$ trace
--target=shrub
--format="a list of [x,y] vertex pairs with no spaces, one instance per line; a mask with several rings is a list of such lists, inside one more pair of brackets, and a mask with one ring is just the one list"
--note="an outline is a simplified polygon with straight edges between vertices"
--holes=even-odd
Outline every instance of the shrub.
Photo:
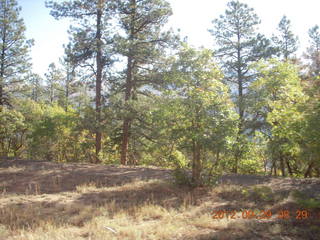
[[25,140],[26,127],[24,123],[24,119],[23,115],[19,112],[15,110],[8,109],[4,107],[0,107],[0,143],[1,141],[0,148],[0,156],[12,156],[10,155],[17,156],[21,152],[24,146]]

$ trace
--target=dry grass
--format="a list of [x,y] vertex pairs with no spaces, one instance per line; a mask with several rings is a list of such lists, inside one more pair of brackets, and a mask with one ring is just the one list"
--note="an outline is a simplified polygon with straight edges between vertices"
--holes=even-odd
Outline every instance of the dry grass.
[[5,169],[0,169],[0,173],[16,173],[20,172],[25,171],[26,168],[23,166],[19,166],[21,167],[14,165],[11,166]]
[[[120,181],[123,177],[125,180],[132,172],[126,168],[124,175],[112,179],[120,184],[102,184],[100,174],[95,181],[96,172],[86,172],[87,181],[82,180],[71,188],[66,181],[63,168],[59,173],[54,169],[56,176],[50,175],[48,182],[50,186],[46,188],[41,182],[45,180],[39,178],[37,183],[33,177],[29,188],[29,183],[19,186],[7,185],[10,191],[4,192],[0,195],[0,240],[75,240],[82,239],[99,240],[103,239],[118,240],[148,240],[177,239],[181,240],[196,239],[203,240],[228,239],[314,239],[320,233],[319,220],[315,219],[308,221],[280,221],[274,218],[268,220],[246,219],[230,219],[226,217],[219,219],[212,219],[213,211],[225,209],[240,211],[244,209],[270,209],[275,211],[285,207],[298,207],[294,202],[291,193],[284,194],[267,186],[255,185],[250,187],[237,185],[221,184],[213,188],[191,189],[175,186],[164,178],[139,180],[135,174],[129,181]],[[10,177],[18,173],[22,174],[29,169],[16,167],[7,169],[0,167],[0,172]],[[42,168],[45,173],[39,176],[49,177],[47,168]],[[136,172],[142,176],[146,170]],[[15,179],[16,183],[21,183],[22,179]],[[118,176],[118,172],[114,171],[114,176]],[[74,169],[72,175],[78,170]]]
[[[15,199],[17,203],[7,203],[0,211],[1,216],[0,221],[0,239],[69,239],[72,237],[74,239],[169,239],[185,232],[184,227],[188,220],[179,209],[175,208],[173,202],[177,203],[180,201],[184,208],[189,201],[190,195],[173,197],[167,201],[159,199],[159,195],[167,196],[166,192],[156,192],[170,189],[170,191],[174,192],[171,186],[166,183],[157,181],[151,181],[147,182],[137,182],[118,187],[102,188],[97,188],[92,184],[79,186],[76,192],[70,195],[68,199],[64,198],[59,200],[58,196],[53,197],[48,201],[32,198],[26,203],[27,195],[19,199],[9,195],[3,197],[8,198]],[[130,196],[121,197],[124,192],[131,192]],[[40,195],[39,198],[45,199],[47,198]],[[92,200],[95,204],[87,204]],[[171,201],[172,207],[168,207]]]

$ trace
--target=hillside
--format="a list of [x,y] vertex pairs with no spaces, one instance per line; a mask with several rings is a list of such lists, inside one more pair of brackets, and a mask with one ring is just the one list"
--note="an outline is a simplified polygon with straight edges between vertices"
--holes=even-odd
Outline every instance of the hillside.
[[132,167],[85,164],[69,164],[16,160],[0,162],[0,239],[36,240],[71,239],[133,239],[182,239],[200,239],[204,240],[223,239],[318,239],[320,232],[320,179],[296,179],[241,175],[226,175],[219,178],[213,187],[190,189],[186,187],[177,186],[172,183],[171,170],[146,167]]

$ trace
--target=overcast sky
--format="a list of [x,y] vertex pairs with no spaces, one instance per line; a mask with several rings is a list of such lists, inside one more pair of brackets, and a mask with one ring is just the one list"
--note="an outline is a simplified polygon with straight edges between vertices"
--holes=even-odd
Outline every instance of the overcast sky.
[[[35,45],[32,49],[32,59],[34,72],[43,75],[51,62],[58,62],[59,57],[63,56],[63,50],[62,45],[68,43],[68,37],[67,32],[69,25],[68,20],[56,20],[49,15],[49,9],[45,8],[44,0],[18,0],[19,5],[22,6],[22,16],[25,22],[27,28],[26,37],[35,39]],[[276,30],[278,23],[284,14],[291,20],[294,33],[299,36],[300,42],[300,48],[299,53],[303,52],[308,44],[308,29],[317,24],[320,25],[320,0],[242,0],[241,2],[247,3],[250,7],[254,8],[261,20],[260,31],[270,37]],[[212,37],[207,30],[212,27],[211,21],[224,13],[228,0],[169,0],[173,9],[173,15],[170,20],[169,25],[176,29],[180,27],[182,36],[188,36],[189,43],[195,46],[204,46],[209,48],[213,47],[214,42]]]

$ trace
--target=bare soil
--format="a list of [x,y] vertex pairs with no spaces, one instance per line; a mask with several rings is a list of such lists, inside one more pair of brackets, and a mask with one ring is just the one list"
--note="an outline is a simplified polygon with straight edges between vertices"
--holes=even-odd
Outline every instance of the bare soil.
[[6,161],[0,162],[0,192],[4,190],[8,193],[24,194],[28,193],[32,194],[38,191],[37,193],[53,193],[75,191],[77,186],[92,183],[99,187],[108,187],[117,186],[140,180],[147,181],[151,179],[167,179],[171,178],[171,171],[159,168],[134,167],[127,166],[103,165],[76,163],[59,163],[39,161],[15,160]]

